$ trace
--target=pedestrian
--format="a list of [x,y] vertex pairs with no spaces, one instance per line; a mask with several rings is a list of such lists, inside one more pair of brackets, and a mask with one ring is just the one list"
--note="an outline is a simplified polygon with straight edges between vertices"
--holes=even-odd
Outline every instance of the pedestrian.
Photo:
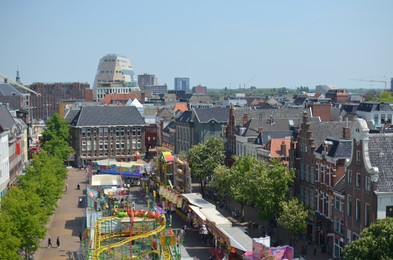
[[48,241],[48,249],[50,245],[51,248],[52,247],[53,247],[51,242],[51,238],[49,236]]
[[60,248],[60,242],[59,237],[57,237],[56,242],[58,248]]
[[82,238],[82,232],[79,233],[80,242],[82,242],[82,241],[83,236]]

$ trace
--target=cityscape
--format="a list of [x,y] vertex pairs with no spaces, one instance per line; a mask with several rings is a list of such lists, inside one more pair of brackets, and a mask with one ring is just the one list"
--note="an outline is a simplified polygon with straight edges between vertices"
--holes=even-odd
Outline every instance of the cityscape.
[[[42,46],[31,41],[31,55],[25,52],[30,47],[15,40],[21,37],[14,32],[6,38],[0,52],[4,59],[0,59],[0,236],[0,259],[250,259],[392,259],[393,205],[393,79],[391,57],[386,53],[393,40],[387,25],[393,21],[386,10],[393,5],[388,0],[377,3],[304,3],[286,6],[252,1],[248,5],[222,2],[204,6],[179,3],[123,3],[123,9],[134,7],[136,29],[121,40],[116,35],[118,28],[113,28],[111,38],[88,34],[95,43],[85,47],[86,42],[74,43],[71,39],[98,30],[79,18],[66,24],[64,13],[76,7],[76,3],[60,3],[56,6],[47,1],[40,1],[35,5],[25,2],[30,9],[21,12],[25,17],[11,26],[8,14],[19,9],[17,4],[6,1],[0,5],[6,12],[0,20],[0,27],[9,32],[9,28],[18,26],[28,35],[28,27],[42,37]],[[310,45],[311,38],[322,36],[316,27],[329,36],[341,36],[341,46],[333,37],[329,43]],[[108,6],[100,3],[91,10],[99,14],[106,13]],[[59,40],[58,46],[49,46],[46,38],[51,35]],[[124,19],[125,10],[119,10],[119,20],[128,28],[130,22]],[[80,15],[91,6],[84,2],[74,13]],[[162,19],[160,9],[179,16]],[[281,21],[266,10],[288,15]],[[91,22],[106,29],[108,25],[92,17]],[[239,14],[237,23],[222,13]],[[29,25],[26,20],[38,13],[42,14]],[[281,32],[294,41],[284,44]],[[140,13],[150,9],[150,19]],[[238,40],[242,36],[250,37],[247,43]],[[362,38],[368,32],[375,40]],[[369,14],[362,22],[358,14]],[[355,56],[365,53],[362,62]],[[233,28],[238,29],[238,37],[232,34]],[[232,43],[225,37],[235,37]]]

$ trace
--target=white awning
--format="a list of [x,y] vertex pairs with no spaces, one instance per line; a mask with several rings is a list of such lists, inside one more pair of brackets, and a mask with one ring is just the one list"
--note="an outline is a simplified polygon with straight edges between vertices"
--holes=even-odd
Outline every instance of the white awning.
[[120,175],[104,174],[98,174],[92,176],[92,181],[91,186],[98,186],[102,185],[113,186],[117,186],[121,185],[122,181],[121,177]]
[[209,202],[202,198],[202,195],[199,193],[186,193],[182,194],[182,196],[187,199],[189,203],[194,205],[200,208],[214,208],[215,210],[215,205]]
[[189,206],[196,215],[198,215],[198,217],[204,221],[205,220],[206,220],[205,214],[204,216],[202,212],[201,212],[199,207],[191,205],[189,205]]
[[224,233],[230,240],[230,246],[231,246],[245,252],[250,252],[253,250],[252,247],[252,238],[245,234],[243,230],[238,227],[219,227],[220,231]]
[[216,227],[230,227],[232,226],[232,222],[230,221],[225,217],[218,211],[214,208],[203,208],[199,210],[202,212],[202,213],[206,218],[208,220],[211,222],[214,222]]

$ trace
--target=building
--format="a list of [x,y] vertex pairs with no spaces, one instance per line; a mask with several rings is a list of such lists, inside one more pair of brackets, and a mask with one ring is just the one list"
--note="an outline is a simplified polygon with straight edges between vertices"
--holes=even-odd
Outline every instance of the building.
[[145,86],[158,85],[157,77],[156,76],[152,74],[147,74],[145,73],[141,75],[138,75],[138,85],[141,91],[143,91],[145,88]]
[[[5,171],[8,169],[3,164],[3,169],[0,169],[3,172],[4,169],[4,178],[0,178],[0,181],[7,182],[7,186],[11,185],[16,182],[16,177],[22,174],[23,166],[25,161],[27,150],[27,144],[26,142],[27,138],[25,135],[27,131],[27,127],[22,120],[18,120],[13,118],[11,114],[5,106],[1,105],[0,108],[0,133],[7,133],[8,139],[7,137],[8,143],[7,147],[9,152],[4,152],[8,154],[8,167],[9,171]],[[2,134],[2,146],[5,139],[4,134]],[[0,158],[1,157],[3,161],[0,163],[4,163],[5,159],[3,154]],[[2,155],[4,150],[0,150],[0,152]],[[7,181],[7,177],[9,177]]]
[[146,123],[136,107],[132,106],[95,106],[93,107],[82,107],[77,115],[71,123],[72,142],[72,146],[75,151],[75,164],[78,166],[86,165],[87,161],[106,159],[115,159],[119,161],[131,161],[137,153],[143,155],[146,151],[144,142],[145,138],[144,127]]
[[1,202],[1,197],[3,197],[6,193],[10,176],[9,163],[9,146],[8,137],[10,133],[10,131],[8,130],[4,130],[0,131],[0,200]]
[[199,94],[206,95],[207,93],[207,88],[206,86],[196,85],[198,86],[194,86],[192,89],[192,93],[195,94]]
[[393,217],[393,133],[371,133],[366,121],[363,119],[355,119],[351,128],[352,148],[351,158],[346,164],[345,207],[345,241],[348,243],[359,238],[360,233],[378,219],[383,219],[387,217]]
[[74,83],[66,82],[61,82],[57,83],[34,83],[29,86],[31,90],[33,90],[41,95],[30,95],[30,101],[31,119],[41,119],[45,120],[50,117],[54,113],[60,113],[60,104],[65,100],[76,99],[81,100],[85,100],[86,92],[88,92],[90,87],[89,83],[72,82]]
[[330,89],[325,93],[325,97],[328,98],[330,98],[332,103],[335,104],[335,103],[339,103],[341,104],[346,103],[349,101],[349,97],[348,93],[346,89]]
[[191,110],[185,110],[176,120],[176,138],[175,153],[177,154],[181,152],[182,151],[187,152],[191,148],[193,144],[194,126],[192,117],[193,111]]
[[367,121],[372,121],[375,127],[377,128],[381,128],[385,126],[387,124],[392,124],[393,110],[392,106],[388,103],[378,102],[363,102],[358,105],[358,106],[356,110],[356,115],[357,115]]
[[113,54],[108,54],[100,59],[95,78],[93,86],[93,95],[94,99],[98,101],[102,99],[106,94],[110,94],[114,93],[119,94],[126,94],[135,91],[139,91],[139,87],[137,86],[137,82],[135,81],[133,68],[130,59],[124,56]]
[[168,93],[168,89],[166,84],[162,85],[151,85],[147,86],[147,85],[143,88],[145,88],[145,91],[150,91],[153,95],[157,95],[164,94]]
[[28,111],[29,110],[30,98],[30,94],[24,93],[22,93],[13,86],[11,84],[3,83],[5,84],[0,84],[0,103],[4,104],[8,104],[9,109],[20,109]]
[[189,93],[190,91],[190,79],[187,77],[177,77],[175,78],[174,79],[174,90],[177,91],[181,90],[185,92],[185,93]]

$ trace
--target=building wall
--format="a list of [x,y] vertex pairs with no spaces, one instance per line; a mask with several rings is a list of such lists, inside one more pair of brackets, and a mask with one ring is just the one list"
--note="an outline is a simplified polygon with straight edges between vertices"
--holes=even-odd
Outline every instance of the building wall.
[[195,86],[194,88],[193,86],[192,93],[197,94],[207,94],[207,87],[203,86]]
[[3,131],[5,132],[0,133],[0,201],[5,194],[7,190],[7,186],[9,181],[10,176],[9,165],[9,158],[8,137],[8,131]]
[[46,119],[50,117],[53,113],[60,113],[60,105],[64,99],[76,99],[85,100],[85,90],[89,89],[90,85],[87,83],[73,82],[75,83],[34,83],[30,85],[30,89],[35,91],[41,94],[40,96],[35,95],[31,95],[30,100],[31,117],[35,119]]
[[87,161],[104,159],[109,158],[115,159],[119,161],[131,161],[137,151],[142,155],[146,152],[144,141],[145,139],[144,126],[104,126],[102,127],[72,127],[72,145],[76,155],[75,162],[77,166],[81,166]]
[[157,125],[150,125],[144,127],[145,135],[145,148],[147,153],[149,149],[154,148],[157,146],[158,137],[157,134]]
[[186,92],[184,93],[189,93],[190,91],[190,87],[189,89],[190,83],[190,82],[189,78],[184,78],[185,77],[181,78],[175,78],[174,81],[174,89],[177,90],[182,90]]

